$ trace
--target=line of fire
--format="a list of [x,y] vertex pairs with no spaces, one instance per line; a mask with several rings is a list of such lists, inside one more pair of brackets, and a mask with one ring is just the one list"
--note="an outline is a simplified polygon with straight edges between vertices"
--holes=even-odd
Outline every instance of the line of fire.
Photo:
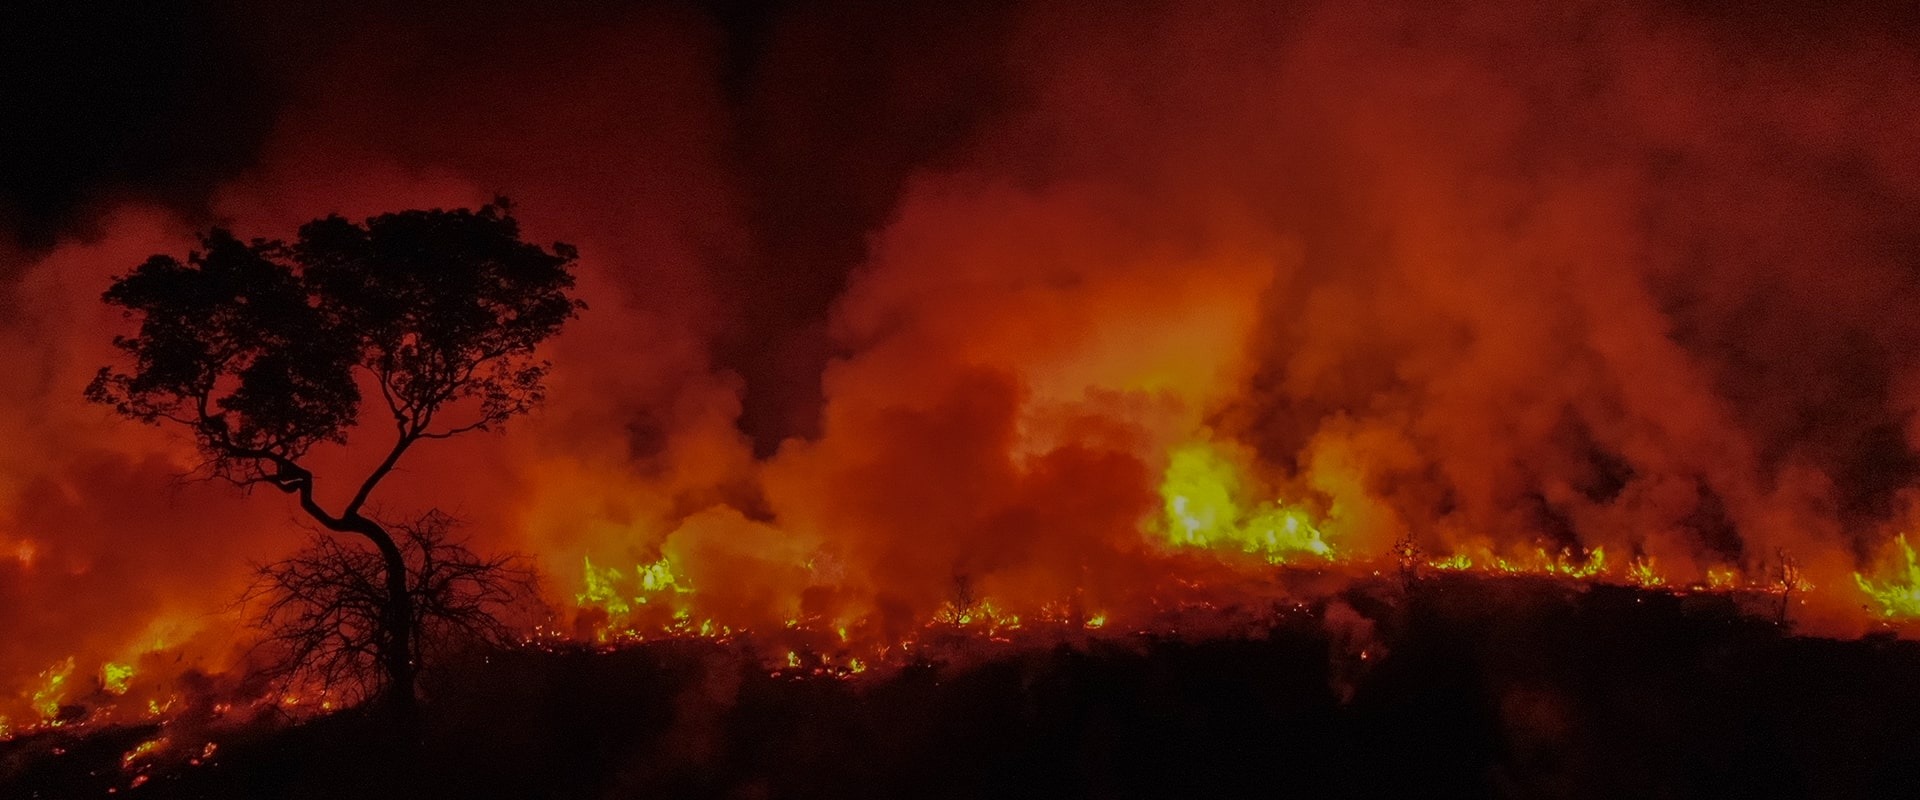
[[0,165],[0,797],[1901,797],[1920,789],[1920,13],[1907,3],[1433,2],[880,3],[804,0],[321,5],[187,0],[141,8],[50,4],[7,23]]

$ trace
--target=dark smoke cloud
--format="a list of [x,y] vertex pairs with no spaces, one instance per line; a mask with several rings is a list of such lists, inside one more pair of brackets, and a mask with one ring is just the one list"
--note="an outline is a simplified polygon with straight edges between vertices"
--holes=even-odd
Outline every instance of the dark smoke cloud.
[[[513,139],[485,129],[487,114],[520,105],[551,107],[558,95],[588,107],[602,101],[572,83],[574,66],[628,49],[618,39],[641,28],[687,34],[663,50],[703,41],[699,76],[650,71],[644,58],[606,69],[604,81],[714,91],[716,119],[699,122],[722,158],[742,237],[732,252],[707,258],[707,272],[731,300],[712,345],[718,363],[748,380],[742,424],[764,455],[788,435],[817,433],[819,370],[835,350],[824,329],[827,312],[864,253],[866,236],[886,220],[902,183],[914,170],[943,162],[1004,104],[1010,80],[1003,53],[1005,34],[1018,15],[1010,2],[941,6],[860,2],[556,3],[532,12],[519,2],[427,3],[377,9],[209,1],[133,10],[104,5],[43,4],[8,29],[9,80],[0,99],[7,148],[0,155],[0,226],[18,249],[41,251],[64,235],[88,235],[109,203],[130,200],[162,204],[197,220],[206,220],[215,188],[261,161],[273,130],[316,101],[353,93],[397,101],[471,95],[471,84],[513,75],[524,95],[461,110],[469,131],[450,123],[425,134],[431,138],[484,139],[513,148]],[[384,153],[402,162],[442,163],[445,143],[426,141]],[[397,119],[363,117],[377,127]]]
[[[1595,546],[1656,557],[1685,576],[1721,562],[1756,570],[1788,548],[1846,605],[1847,578],[1905,522],[1920,463],[1920,334],[1911,314],[1920,259],[1920,72],[1914,11],[1894,4],[1728,10],[1680,5],[1416,3],[823,4],[450,4],[376,10],[200,5],[163,13],[45,9],[7,34],[33,40],[7,90],[0,205],[12,251],[5,292],[1,544],[38,549],[0,564],[0,590],[22,614],[0,628],[25,643],[0,655],[0,684],[15,685],[78,648],[101,657],[144,624],[136,612],[63,643],[58,632],[118,608],[174,606],[239,574],[240,554],[296,542],[280,499],[169,489],[162,475],[192,462],[165,435],[120,424],[77,400],[116,322],[94,302],[109,277],[216,219],[250,234],[283,235],[311,216],[516,198],[530,236],[579,244],[590,311],[555,347],[551,406],[509,434],[427,450],[382,498],[396,514],[435,504],[466,517],[488,542],[537,549],[567,588],[584,553],[627,567],[671,554],[717,617],[745,623],[807,610],[909,626],[964,585],[986,597],[1125,603],[1169,571],[1140,529],[1171,446],[1211,437],[1272,491],[1313,509],[1362,557],[1409,533],[1433,550]],[[129,597],[56,608],[30,599],[114,588]]]

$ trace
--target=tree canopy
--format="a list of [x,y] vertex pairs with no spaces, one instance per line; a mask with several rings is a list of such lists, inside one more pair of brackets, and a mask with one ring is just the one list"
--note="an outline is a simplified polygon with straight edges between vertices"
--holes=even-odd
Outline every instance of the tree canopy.
[[298,471],[288,469],[321,442],[344,442],[360,413],[363,389],[372,389],[391,414],[398,443],[407,443],[496,427],[542,400],[548,365],[533,350],[585,306],[572,296],[574,249],[561,243],[549,250],[524,242],[504,200],[477,209],[409,211],[380,215],[358,223],[334,215],[307,223],[293,243],[264,239],[243,241],[224,229],[211,230],[185,260],[157,254],[114,283],[103,299],[141,318],[138,334],[117,337],[114,344],[131,357],[131,369],[102,368],[87,395],[143,422],[173,421],[190,428],[215,474],[242,483],[299,480]]
[[[419,615],[435,597],[409,584],[404,544],[363,510],[376,487],[416,442],[495,428],[542,401],[549,366],[535,349],[585,307],[573,296],[575,249],[560,243],[549,249],[523,241],[505,198],[473,210],[414,210],[379,215],[358,223],[332,215],[301,226],[296,240],[240,239],[225,229],[212,229],[184,260],[157,254],[114,282],[103,299],[139,319],[138,332],[113,340],[131,364],[103,367],[86,390],[89,398],[145,423],[177,423],[191,431],[209,473],[245,486],[264,483],[298,497],[302,510],[330,531],[363,535],[379,552],[378,562],[333,558],[330,565],[384,570],[379,635],[371,641],[397,701],[411,706]],[[385,457],[362,477],[345,505],[327,509],[314,495],[315,476],[301,462],[316,445],[345,442],[362,415],[363,394],[376,393],[394,427]]]

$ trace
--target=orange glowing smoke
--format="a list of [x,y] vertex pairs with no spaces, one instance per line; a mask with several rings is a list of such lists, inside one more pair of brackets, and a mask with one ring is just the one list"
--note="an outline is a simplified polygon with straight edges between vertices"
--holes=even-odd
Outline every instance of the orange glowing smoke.
[[[450,38],[377,14],[314,53],[256,168],[219,189],[211,211],[244,232],[272,235],[316,214],[472,204],[509,190],[531,238],[578,243],[590,313],[556,343],[549,407],[509,433],[427,452],[378,499],[396,515],[435,505],[466,520],[482,544],[537,555],[562,618],[545,630],[584,639],[803,630],[791,669],[861,665],[944,626],[1003,636],[1039,628],[1117,631],[1211,588],[1286,567],[1334,575],[1475,570],[1688,591],[1792,591],[1801,630],[1845,635],[1915,617],[1913,554],[1896,535],[1920,523],[1920,330],[1912,221],[1920,216],[1920,53],[1882,30],[1605,5],[1242,3],[1119,9],[1040,3],[964,27],[891,11],[926,39],[910,46],[822,9],[781,20],[745,90],[733,83],[718,24],[690,11],[636,12],[609,22],[519,24]],[[15,729],[59,718],[59,704],[113,695],[107,664],[137,664],[157,639],[184,667],[218,671],[237,662],[231,611],[245,564],[298,543],[279,500],[169,480],[192,466],[177,441],[114,421],[78,397],[119,322],[96,301],[107,279],[155,251],[181,252],[198,220],[130,203],[21,271],[6,295],[0,506],[0,712]],[[770,442],[759,423],[769,396],[796,425]],[[837,239],[810,226],[843,213],[860,224]],[[879,59],[856,70],[832,67],[848,51]]]

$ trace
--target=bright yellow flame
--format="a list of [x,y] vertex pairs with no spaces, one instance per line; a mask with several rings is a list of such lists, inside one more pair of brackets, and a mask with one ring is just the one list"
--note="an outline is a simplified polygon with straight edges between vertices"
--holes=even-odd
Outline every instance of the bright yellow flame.
[[[621,569],[596,567],[589,557],[583,557],[583,590],[574,596],[581,607],[597,607],[612,617],[624,617],[643,607],[672,606],[671,597],[690,593],[693,588],[665,555],[651,563],[635,565],[630,579]],[[662,627],[684,629],[691,626],[691,612],[682,606],[674,611],[672,624],[662,623]]]
[[1262,556],[1271,563],[1283,563],[1288,557],[1304,553],[1326,558],[1334,554],[1322,533],[1304,512],[1268,501],[1248,510],[1238,498],[1247,490],[1238,468],[1213,445],[1201,441],[1181,447],[1172,452],[1160,489],[1165,511],[1165,528],[1170,541],[1174,546],[1237,550]]
[[614,586],[619,574],[615,569],[600,570],[593,565],[590,558],[583,556],[583,579],[585,586],[584,590],[576,595],[576,601],[583,606],[597,606],[611,615],[626,614],[630,609],[625,600],[620,597]]
[[1629,582],[1642,587],[1657,587],[1665,584],[1665,580],[1656,572],[1653,559],[1649,557],[1636,560],[1628,566],[1627,577]]
[[[641,589],[647,592],[657,592],[668,589],[683,593],[689,590],[680,584],[669,560],[664,556],[652,564],[636,566],[636,571]],[[643,596],[639,601],[646,602]]]
[[1903,534],[1895,538],[1894,545],[1900,561],[1889,570],[1882,570],[1883,574],[1890,574],[1885,581],[1872,580],[1858,573],[1853,576],[1859,588],[1879,605],[1881,616],[1892,619],[1907,619],[1920,618],[1920,559]]
[[110,693],[118,695],[127,692],[128,683],[135,671],[132,666],[109,662],[104,664],[101,669],[101,680],[103,688]]
[[1222,530],[1231,527],[1241,515],[1232,495],[1239,490],[1239,477],[1235,468],[1206,443],[1194,443],[1172,452],[1161,488],[1171,534],[1176,544],[1208,547]]
[[31,705],[40,715],[43,721],[54,722],[59,714],[60,705],[64,698],[64,686],[74,670],[75,665],[74,658],[70,657],[40,673],[42,681],[41,687],[32,694]]

